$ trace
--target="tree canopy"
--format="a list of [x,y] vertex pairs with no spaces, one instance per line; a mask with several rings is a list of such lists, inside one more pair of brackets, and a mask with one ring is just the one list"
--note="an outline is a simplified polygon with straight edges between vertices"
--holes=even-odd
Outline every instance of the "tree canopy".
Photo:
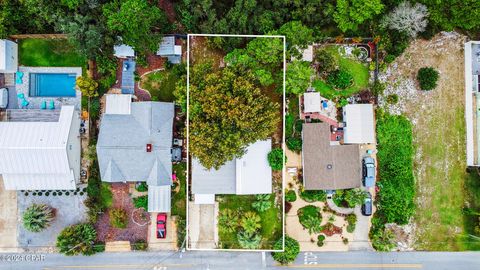
[[310,84],[310,77],[314,74],[314,70],[307,62],[301,61],[294,61],[289,63],[287,67],[286,76],[286,93],[292,93],[298,95],[304,93]]
[[338,28],[344,32],[351,30],[357,30],[359,25],[363,23],[367,20],[373,18],[373,16],[377,15],[381,13],[384,6],[380,0],[372,0],[368,1],[358,0],[337,0],[336,8],[333,17],[338,26]]
[[280,120],[279,105],[273,102],[261,92],[260,88],[254,84],[255,78],[253,73],[248,70],[242,70],[229,67],[214,72],[210,64],[200,64],[193,67],[190,83],[190,152],[207,168],[218,168],[233,158],[243,156],[246,146],[259,140],[266,139],[275,129]]

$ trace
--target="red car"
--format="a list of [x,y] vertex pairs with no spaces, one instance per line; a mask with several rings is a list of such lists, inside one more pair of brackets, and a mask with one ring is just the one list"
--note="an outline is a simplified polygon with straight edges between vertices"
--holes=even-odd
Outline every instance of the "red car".
[[166,236],[166,230],[167,214],[165,213],[158,213],[157,216],[157,226],[156,224],[157,230],[157,238],[165,238]]

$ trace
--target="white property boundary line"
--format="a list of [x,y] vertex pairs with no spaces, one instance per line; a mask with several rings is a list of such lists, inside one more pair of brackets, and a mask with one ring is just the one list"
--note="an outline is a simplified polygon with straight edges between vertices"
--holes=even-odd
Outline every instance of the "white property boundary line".
[[[285,82],[286,80],[286,38],[282,35],[244,35],[222,34],[188,34],[187,37],[187,123],[186,127],[187,133],[187,161],[186,170],[187,168],[186,177],[186,231],[185,240],[186,250],[201,251],[231,251],[250,252],[254,251],[259,252],[283,252],[285,249],[285,213],[284,209],[285,205],[285,176],[286,170],[285,159],[286,155],[285,150],[285,126],[286,90]],[[195,36],[206,37],[228,37],[251,38],[281,38],[283,41],[283,88],[283,99],[282,122],[282,144],[283,156],[282,183],[282,208],[281,206],[282,214],[282,250],[248,249],[207,249],[189,248],[189,193],[189,88],[190,80],[189,82],[190,74],[190,37],[197,37]]]

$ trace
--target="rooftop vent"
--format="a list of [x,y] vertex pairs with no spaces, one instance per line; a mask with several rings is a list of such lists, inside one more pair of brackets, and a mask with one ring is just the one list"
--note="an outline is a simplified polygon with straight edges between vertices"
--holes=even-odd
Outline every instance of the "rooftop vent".
[[152,144],[147,144],[146,147],[146,152],[151,152],[152,150]]
[[332,164],[328,164],[327,167],[327,169],[332,169],[333,167],[333,165]]

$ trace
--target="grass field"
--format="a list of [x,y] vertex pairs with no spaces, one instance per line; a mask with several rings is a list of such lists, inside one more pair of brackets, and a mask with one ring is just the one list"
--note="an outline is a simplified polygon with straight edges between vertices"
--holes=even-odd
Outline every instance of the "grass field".
[[[274,206],[262,213],[258,213],[261,218],[261,230],[262,240],[261,249],[272,249],[275,242],[282,237],[282,219],[280,213],[281,210]],[[242,212],[246,212],[250,211],[255,212],[251,205],[255,200],[255,195],[222,195],[222,201],[219,205],[220,212],[224,209],[240,210]],[[241,248],[238,243],[237,238],[237,232],[230,233],[219,230],[219,235],[220,241],[225,247],[230,249]],[[270,199],[273,206],[274,202],[274,196],[272,195]]]
[[141,88],[148,90],[152,96],[152,100],[156,101],[171,102],[175,100],[173,93],[177,82],[180,78],[170,71],[164,70],[155,71],[146,75],[142,77],[141,84]]
[[364,64],[358,61],[352,59],[341,57],[337,49],[337,46],[330,46],[325,49],[330,51],[335,58],[337,58],[340,68],[349,72],[353,77],[354,82],[352,86],[347,88],[343,90],[336,90],[321,79],[317,79],[313,81],[312,85],[316,90],[320,92],[323,97],[330,99],[337,97],[348,97],[367,88],[369,81],[369,72],[368,67]]
[[[392,73],[388,83],[395,87],[400,98],[399,105],[402,112],[413,122],[413,141],[415,149],[414,170],[416,181],[416,211],[413,222],[415,229],[415,241],[413,245],[417,250],[435,250],[450,251],[480,249],[480,242],[474,238],[467,235],[473,234],[474,216],[465,215],[463,209],[467,206],[474,209],[480,210],[480,177],[467,173],[466,160],[465,124],[464,111],[464,60],[463,49],[465,38],[461,36],[439,34],[430,41],[420,40],[413,42],[403,55],[396,60],[397,67]],[[415,76],[418,69],[425,66],[432,66],[441,73],[437,88],[429,92],[415,92],[408,91],[408,84],[402,84],[403,80],[411,80],[415,85]]]
[[81,67],[86,71],[86,58],[78,54],[72,46],[64,39],[24,39],[19,41],[19,61],[20,65],[37,67],[35,66],[52,67]]

